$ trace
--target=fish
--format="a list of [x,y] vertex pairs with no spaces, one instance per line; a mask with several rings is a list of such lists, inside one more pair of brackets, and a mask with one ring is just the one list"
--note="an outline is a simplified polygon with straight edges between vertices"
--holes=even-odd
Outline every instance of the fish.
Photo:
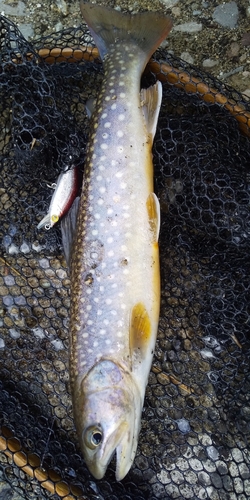
[[79,188],[80,183],[80,179],[78,167],[71,167],[73,168],[68,168],[60,174],[57,180],[55,188],[50,204],[48,212],[39,223],[37,226],[37,229],[45,228],[47,230],[51,229],[69,210],[77,195]]
[[65,218],[62,228],[64,242],[70,240],[72,244],[63,246],[70,266],[71,296],[70,317],[70,379],[74,421],[83,456],[90,472],[97,479],[102,479],[112,458],[116,454],[116,478],[119,482],[126,476],[133,463],[137,448],[143,404],[157,336],[160,302],[160,275],[158,239],[160,227],[160,205],[154,192],[152,148],[162,97],[162,87],[160,82],[147,89],[140,90],[141,76],[148,61],[152,54],[169,33],[173,23],[169,17],[155,12],[143,12],[132,15],[89,3],[81,2],[81,11],[99,51],[104,67],[104,77],[91,120],[84,173],[84,186],[77,207]]

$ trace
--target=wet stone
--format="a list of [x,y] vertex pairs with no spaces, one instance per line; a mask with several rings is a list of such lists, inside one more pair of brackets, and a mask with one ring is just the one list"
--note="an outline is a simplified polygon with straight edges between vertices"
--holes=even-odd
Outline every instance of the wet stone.
[[228,468],[226,463],[222,461],[217,461],[216,464],[217,470],[220,475],[224,475],[228,473]]
[[244,492],[244,488],[243,481],[238,477],[239,478],[234,478],[233,482],[235,491],[238,494],[242,493]]
[[175,470],[170,473],[170,475],[171,479],[174,483],[179,485],[180,484],[184,482],[184,478],[182,474],[179,471]]
[[8,275],[3,277],[4,281],[7,286],[11,286],[15,284],[15,279],[12,275]]
[[230,475],[233,477],[235,477],[239,476],[239,473],[237,465],[235,462],[231,462],[228,467]]
[[183,497],[183,498],[188,499],[192,499],[194,496],[194,492],[192,487],[186,484],[183,484],[179,486],[179,488],[180,492]]
[[171,482],[171,478],[169,472],[165,471],[163,468],[157,475],[158,480],[163,484],[163,485],[168,484]]
[[211,476],[210,476],[212,484],[217,488],[221,488],[222,486],[222,481],[220,476],[218,475],[220,474],[215,473],[211,473]]
[[50,267],[50,263],[48,259],[44,258],[42,259],[40,259],[39,262],[40,267],[44,269],[48,269]]
[[246,464],[244,463],[240,463],[238,466],[240,475],[242,479],[246,479],[250,477],[250,471]]

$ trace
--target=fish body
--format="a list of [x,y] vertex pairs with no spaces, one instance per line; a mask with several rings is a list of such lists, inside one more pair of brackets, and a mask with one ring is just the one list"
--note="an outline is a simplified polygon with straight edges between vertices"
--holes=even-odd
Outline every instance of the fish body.
[[133,16],[95,5],[81,3],[81,10],[97,45],[104,64],[104,78],[93,115],[84,175],[84,185],[79,204],[75,236],[71,257],[70,373],[74,418],[83,454],[90,471],[98,479],[102,478],[113,455],[116,451],[116,477],[119,481],[127,474],[133,462],[137,446],[143,402],[154,350],[158,325],[160,298],[160,280],[158,239],[160,219],[159,203],[153,191],[152,143],[155,132],[161,100],[161,86],[159,82],[149,89],[140,91],[141,75],[150,56],[172,28],[170,18],[154,13],[141,13]]
[[75,167],[66,170],[59,175],[56,185],[55,190],[51,199],[48,213],[40,222],[37,226],[38,230],[44,227],[47,231],[56,224],[69,210],[73,202],[76,197],[79,187],[79,173],[77,167]]

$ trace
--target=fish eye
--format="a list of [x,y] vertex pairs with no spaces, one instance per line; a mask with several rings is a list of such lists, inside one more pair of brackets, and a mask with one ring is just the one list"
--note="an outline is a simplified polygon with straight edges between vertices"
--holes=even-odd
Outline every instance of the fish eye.
[[88,427],[84,433],[84,441],[87,447],[88,447],[93,450],[101,443],[103,436],[103,432],[101,428],[101,426],[97,425],[96,426],[92,426]]

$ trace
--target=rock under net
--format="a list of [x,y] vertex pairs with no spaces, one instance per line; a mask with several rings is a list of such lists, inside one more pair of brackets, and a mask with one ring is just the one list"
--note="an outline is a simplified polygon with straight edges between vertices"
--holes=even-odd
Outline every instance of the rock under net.
[[250,220],[249,213],[250,191],[250,107],[237,92],[162,51],[157,52],[145,73],[142,84],[147,87],[159,77],[163,83],[163,102],[154,148],[155,188],[161,204],[162,218],[160,241],[162,288],[160,323],[155,355],[147,389],[137,455],[131,471],[121,483],[115,482],[113,461],[103,481],[95,481],[84,464],[74,429],[68,383],[68,336],[69,278],[61,249],[60,228],[37,232],[36,225],[46,213],[52,193],[50,187],[62,169],[75,165],[84,170],[84,154],[88,131],[88,121],[84,104],[90,96],[95,96],[102,78],[102,68],[88,33],[83,28],[68,30],[29,45],[12,23],[0,17],[0,91],[1,99],[0,172],[0,235],[1,243],[0,266],[0,493],[10,498],[59,499],[181,499],[244,500],[250,497],[249,453],[250,449],[250,341],[249,326],[250,282]]

